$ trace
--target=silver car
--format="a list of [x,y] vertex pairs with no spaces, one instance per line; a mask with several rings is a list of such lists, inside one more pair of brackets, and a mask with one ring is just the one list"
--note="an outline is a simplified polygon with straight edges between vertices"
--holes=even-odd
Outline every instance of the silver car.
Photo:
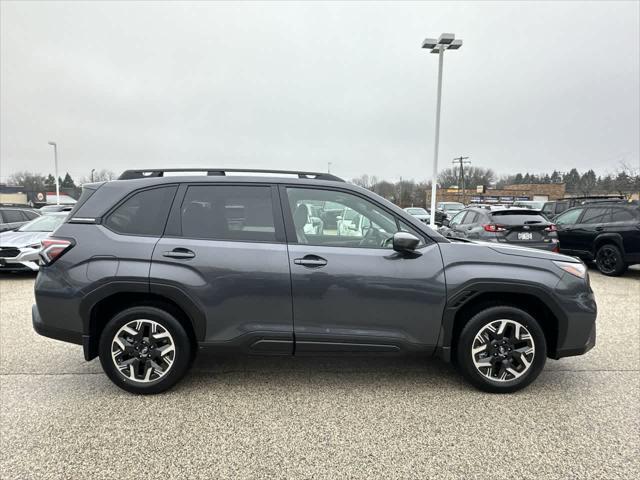
[[0,272],[5,271],[39,271],[39,253],[41,246],[41,241],[47,237],[59,226],[63,223],[69,212],[56,212],[43,215],[27,223],[15,230],[0,233]]

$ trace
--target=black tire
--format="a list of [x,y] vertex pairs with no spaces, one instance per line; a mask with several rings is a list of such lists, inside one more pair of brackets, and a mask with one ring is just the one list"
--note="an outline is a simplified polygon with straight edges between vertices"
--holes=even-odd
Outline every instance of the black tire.
[[605,275],[610,276],[621,276],[627,269],[627,264],[625,264],[622,253],[618,246],[610,243],[607,243],[600,246],[597,251],[595,260],[598,270]]
[[[493,306],[485,309],[474,315],[463,328],[458,339],[456,353],[457,365],[464,377],[477,388],[492,393],[509,393],[522,389],[536,379],[544,367],[546,360],[546,343],[544,333],[537,321],[528,313],[520,309],[509,306]],[[487,340],[487,351],[477,355],[488,355],[487,362],[496,362],[497,368],[484,368],[484,373],[477,367],[474,360],[478,361],[472,352],[475,343],[483,346],[483,341],[477,340],[476,336],[482,331],[486,332],[485,328],[493,322],[498,322],[502,320],[507,320],[507,326],[502,336],[506,337],[506,332],[519,328],[518,332],[522,332],[521,327],[524,327],[529,334],[527,340],[517,340],[528,345],[531,341],[534,348],[534,353],[530,354],[528,367],[519,362],[520,353],[516,351],[525,347],[515,348],[523,343],[513,343],[513,352],[507,351],[509,346],[503,347],[506,355],[502,361],[502,353],[490,353],[501,347],[499,345],[504,338]],[[497,376],[504,360],[506,367],[511,360],[517,363],[522,371],[516,379],[514,374],[504,373],[507,378],[500,381]],[[496,373],[496,379],[489,378],[492,372]],[[521,338],[527,336],[520,333]],[[515,353],[519,355],[514,358]]]
[[[139,394],[156,394],[167,390],[179,381],[186,373],[192,362],[194,349],[184,328],[174,316],[160,308],[148,306],[136,306],[124,310],[113,317],[107,324],[101,334],[99,344],[99,356],[104,371],[114,384],[129,392]],[[126,325],[135,320],[151,321],[156,323],[170,335],[174,348],[173,361],[162,376],[154,380],[150,380],[145,382],[133,380],[121,372],[116,366],[115,361],[112,357],[112,348],[116,334]]]

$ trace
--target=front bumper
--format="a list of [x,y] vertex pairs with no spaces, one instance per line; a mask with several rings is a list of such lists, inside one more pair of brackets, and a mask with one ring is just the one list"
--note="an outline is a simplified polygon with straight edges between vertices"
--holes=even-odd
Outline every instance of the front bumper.
[[27,247],[19,249],[19,254],[13,257],[0,257],[0,271],[39,271],[39,253],[40,249],[35,249]]

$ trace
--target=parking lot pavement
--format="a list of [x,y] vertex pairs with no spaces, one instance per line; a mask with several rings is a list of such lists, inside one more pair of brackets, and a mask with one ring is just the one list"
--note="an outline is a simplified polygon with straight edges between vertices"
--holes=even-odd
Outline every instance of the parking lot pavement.
[[482,393],[466,385],[451,367],[440,362],[411,358],[222,358],[202,354],[188,377],[168,394],[140,398],[119,390],[102,374],[98,361],[84,363],[81,348],[37,336],[30,326],[33,277],[8,276],[0,280],[0,478],[342,478],[639,478],[640,466],[640,270],[635,269],[622,278],[609,278],[590,272],[599,307],[597,347],[585,356],[549,362],[537,381],[521,393],[499,396]]

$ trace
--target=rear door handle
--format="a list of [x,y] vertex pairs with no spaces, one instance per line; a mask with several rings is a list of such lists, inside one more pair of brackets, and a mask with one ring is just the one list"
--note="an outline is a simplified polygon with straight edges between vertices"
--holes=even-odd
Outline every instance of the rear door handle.
[[186,259],[193,258],[196,256],[194,252],[188,249],[184,248],[175,248],[171,251],[167,251],[163,253],[163,256],[166,257],[180,259]]
[[294,264],[304,266],[310,268],[319,268],[328,264],[327,260],[321,257],[314,255],[307,255],[301,258],[294,259]]

